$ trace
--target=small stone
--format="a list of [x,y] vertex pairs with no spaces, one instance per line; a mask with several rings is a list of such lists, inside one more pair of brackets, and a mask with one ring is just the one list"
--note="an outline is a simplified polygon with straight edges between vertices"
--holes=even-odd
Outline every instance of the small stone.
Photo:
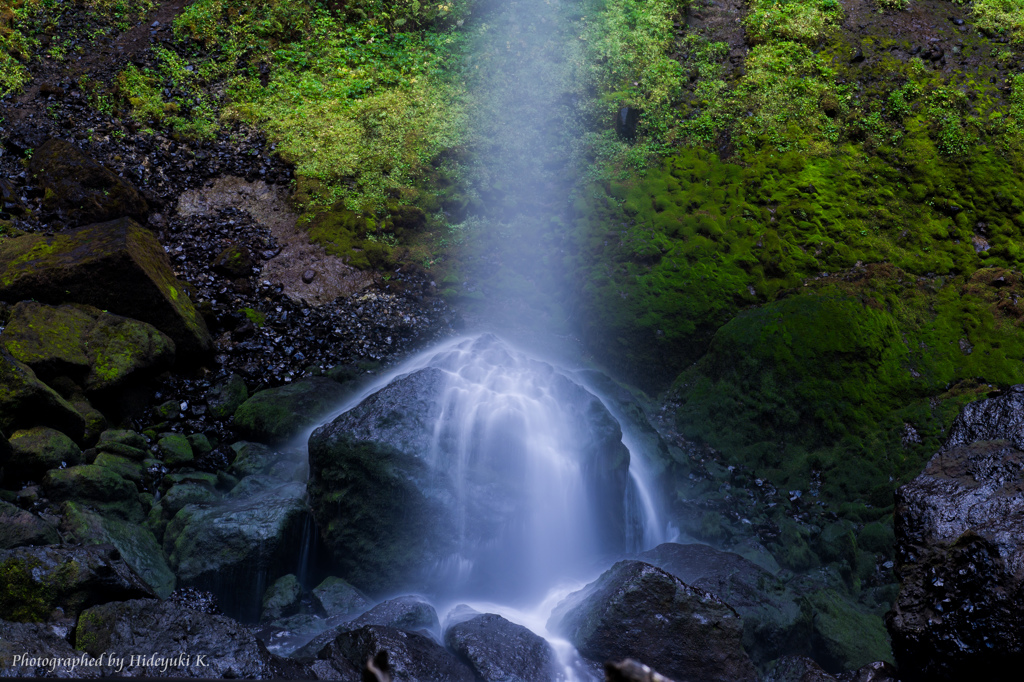
[[302,275],[302,281],[307,284],[311,283],[315,278],[317,273],[314,270],[310,269],[305,271]]

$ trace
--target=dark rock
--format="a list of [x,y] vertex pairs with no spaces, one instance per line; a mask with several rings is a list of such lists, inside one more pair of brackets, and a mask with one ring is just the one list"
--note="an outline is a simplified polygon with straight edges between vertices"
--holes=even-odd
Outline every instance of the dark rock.
[[1008,392],[996,398],[977,401],[965,405],[951,427],[948,437],[943,449],[950,449],[980,441],[1007,440],[1020,450],[1024,450],[1024,385],[1012,386]]
[[576,646],[581,655],[596,661],[627,658],[643,661],[663,674],[676,679],[731,682],[757,679],[756,671],[742,648],[743,625],[738,613],[715,596],[692,587],[658,568],[639,561],[623,561],[616,564],[593,583],[570,595],[554,610],[548,624],[548,630],[563,634]]
[[178,355],[192,358],[205,355],[211,348],[212,340],[202,318],[195,309],[182,284],[175,279],[165,252],[153,234],[130,219],[125,218],[52,235],[32,234],[5,240],[0,245],[0,297],[11,302],[32,299],[51,304],[80,303],[146,322],[168,335],[175,343]]
[[140,522],[145,516],[138,499],[138,492],[136,486],[107,468],[95,465],[81,465],[62,469],[51,470],[43,480],[42,484],[48,498],[55,502],[78,501],[92,504],[127,521]]
[[857,670],[841,674],[837,678],[838,682],[900,682],[901,678],[896,668],[888,662],[882,661],[878,661],[863,666]]
[[333,576],[325,579],[312,590],[314,601],[326,617],[337,617],[354,616],[364,612],[373,605],[361,592],[342,579]]
[[[1016,679],[1024,662],[1024,576],[1020,569],[1024,548],[1024,452],[1014,444],[1020,440],[1020,415],[1012,413],[1023,397],[1016,390],[1008,395],[968,405],[956,420],[947,448],[932,457],[921,476],[897,490],[895,516],[899,594],[887,621],[894,653],[903,677],[908,680],[963,680],[985,670],[987,679]],[[969,441],[976,438],[1004,437],[1008,440]]]
[[61,507],[61,529],[68,541],[89,545],[111,545],[116,548],[121,558],[152,590],[157,597],[166,598],[175,588],[175,577],[168,565],[162,549],[151,532],[145,528],[112,515],[104,515],[72,502],[66,502]]
[[4,501],[0,501],[0,549],[11,549],[24,546],[51,545],[60,543],[60,537],[55,527],[35,514],[17,507]]
[[11,476],[18,480],[40,480],[48,470],[77,465],[83,462],[81,449],[69,438],[59,431],[46,427],[33,427],[32,429],[17,431],[12,434],[10,440],[12,451],[11,459],[5,470],[5,476]]
[[743,638],[744,647],[755,663],[764,664],[787,652],[804,650],[810,633],[795,595],[789,594],[780,580],[750,561],[736,554],[717,550],[707,545],[666,543],[639,555],[638,559],[658,567],[694,587],[711,593],[737,610],[743,620],[744,633]]
[[369,625],[353,631],[341,634],[321,652],[320,659],[330,664],[344,680],[347,671],[361,670],[367,660],[371,660],[392,679],[407,682],[475,682],[472,671],[441,646],[429,638],[420,634],[376,625]]
[[46,546],[0,550],[0,574],[4,579],[4,589],[0,591],[0,619],[21,622],[39,622],[47,619],[56,608],[61,608],[67,616],[75,617],[79,611],[94,605],[111,601],[152,597],[153,593],[119,557],[117,550],[109,546],[91,546],[69,547]]
[[123,217],[131,217],[141,220],[149,209],[145,200],[132,185],[96,161],[86,156],[74,145],[59,139],[50,139],[34,152],[28,164],[28,170],[35,183],[45,190],[43,205],[44,210],[58,213],[72,226],[111,220]]
[[14,307],[9,321],[0,335],[0,340],[15,358],[29,366],[43,381],[64,375],[76,381],[87,391],[98,391],[118,388],[134,379],[149,377],[170,368],[173,363],[175,347],[171,339],[149,324],[105,312],[90,306],[73,304],[50,306],[33,301],[22,301]]
[[316,271],[309,269],[304,272],[301,277],[302,281],[308,284],[313,282],[316,277]]
[[[29,678],[95,679],[103,674],[96,665],[85,665],[81,660],[83,653],[74,649],[64,636],[66,628],[49,623],[19,623],[0,620],[0,659],[4,665],[3,676]],[[52,665],[55,659],[60,661],[61,665]]]
[[207,405],[212,416],[217,419],[229,419],[248,397],[248,391],[244,380],[238,374],[232,374],[229,378],[213,387],[207,394]]
[[157,447],[164,462],[170,467],[177,467],[192,463],[194,458],[191,445],[187,437],[181,434],[171,433],[162,433],[160,439],[157,443]]
[[813,660],[804,656],[786,656],[779,659],[768,672],[764,682],[837,682],[836,678],[830,675]]
[[337,406],[345,394],[344,389],[330,379],[319,377],[308,377],[288,385],[259,392],[248,399],[236,410],[234,417],[234,426],[243,437],[267,443],[280,443],[298,435],[302,430],[316,425],[324,415]]
[[306,488],[297,482],[271,489],[249,499],[234,499],[221,504],[184,506],[169,523],[164,534],[164,546],[180,584],[214,592],[226,613],[246,621],[254,621],[258,618],[260,605],[251,595],[261,595],[275,578],[296,571],[301,548],[303,526],[308,512],[304,502]]
[[302,590],[296,575],[288,574],[277,579],[267,590],[263,595],[260,622],[268,622],[298,613],[301,606]]
[[254,261],[249,249],[242,245],[232,244],[219,253],[212,263],[214,271],[227,277],[235,279],[248,277],[253,274]]
[[349,632],[369,625],[380,626],[408,631],[419,631],[429,633],[432,637],[440,639],[440,625],[435,609],[421,597],[410,595],[384,601],[357,618],[340,624],[316,636],[292,655],[298,658],[313,657],[336,638],[340,633]]
[[[227,617],[189,609],[175,602],[146,599],[101,604],[87,610],[80,615],[75,633],[75,648],[97,656],[104,652],[117,652],[122,655],[138,652],[156,658],[151,665],[142,664],[133,670],[133,674],[160,677],[231,678],[266,679],[277,677],[273,658],[249,629]],[[105,666],[99,669],[109,677],[118,671],[115,666]]]
[[625,659],[621,661],[607,661],[604,665],[606,682],[674,682],[647,666],[632,659]]
[[9,434],[16,429],[39,425],[52,427],[77,440],[83,436],[85,429],[85,420],[70,404],[55,391],[42,382],[29,367],[13,358],[5,348],[0,347],[0,429]]
[[510,622],[498,615],[484,614],[450,627],[445,634],[445,644],[469,665],[479,680],[486,682],[500,682],[510,680],[525,682],[549,682],[563,678],[555,654],[548,642],[522,626]]
[[4,137],[4,143],[12,152],[20,156],[27,152],[39,149],[48,141],[49,135],[45,127],[37,125],[30,121],[24,121],[11,129]]
[[858,47],[855,51],[854,55],[850,58],[850,63],[858,64],[864,61],[865,58],[862,47]]
[[619,137],[626,140],[631,140],[635,139],[640,116],[640,110],[632,107],[621,107],[616,115],[615,122],[615,130]]
[[801,598],[804,619],[811,625],[807,645],[797,650],[809,654],[824,668],[834,674],[862,666],[872,661],[891,657],[891,650],[887,641],[884,623],[880,617],[857,608],[852,602],[834,589],[817,589]]

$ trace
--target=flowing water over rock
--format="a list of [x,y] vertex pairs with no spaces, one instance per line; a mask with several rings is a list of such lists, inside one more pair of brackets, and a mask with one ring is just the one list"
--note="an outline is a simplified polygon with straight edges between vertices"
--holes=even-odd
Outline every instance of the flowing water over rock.
[[651,497],[636,476],[630,476],[631,458],[619,424],[600,399],[567,372],[515,350],[491,334],[450,342],[413,360],[345,405],[338,416],[314,432],[309,441],[311,472],[309,488],[314,515],[341,574],[358,587],[379,594],[414,588],[443,598],[480,598],[521,602],[540,599],[558,580],[586,578],[622,554],[641,550],[645,540],[656,542],[661,536]]

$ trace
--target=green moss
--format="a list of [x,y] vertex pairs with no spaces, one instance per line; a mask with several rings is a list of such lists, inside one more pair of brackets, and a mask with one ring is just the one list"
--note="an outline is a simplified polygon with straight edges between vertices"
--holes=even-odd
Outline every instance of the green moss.
[[53,607],[55,598],[55,591],[51,585],[34,579],[32,572],[33,566],[41,565],[39,561],[29,557],[11,558],[0,564],[0,583],[5,587],[0,592],[0,619],[18,622],[42,622],[48,618]]
[[243,308],[238,311],[246,316],[252,323],[258,327],[262,327],[265,325],[266,319],[265,314],[252,308]]

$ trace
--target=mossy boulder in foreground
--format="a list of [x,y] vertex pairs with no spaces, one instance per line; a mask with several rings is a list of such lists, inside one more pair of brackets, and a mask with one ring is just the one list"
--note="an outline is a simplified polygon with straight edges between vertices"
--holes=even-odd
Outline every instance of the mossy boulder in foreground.
[[0,341],[14,357],[28,365],[45,381],[63,375],[77,381],[87,391],[101,391],[121,387],[130,380],[152,375],[172,366],[175,348],[172,340],[149,324],[104,312],[91,306],[76,304],[50,306],[33,301],[22,301],[14,307],[9,321],[0,335]]
[[308,377],[287,385],[262,391],[252,396],[238,407],[234,415],[234,427],[246,438],[266,443],[280,443],[298,435],[302,430],[316,425],[321,417],[340,404],[347,392],[341,385],[329,379],[320,377]]
[[10,439],[13,453],[10,463],[5,469],[5,475],[18,480],[40,480],[47,471],[65,466],[74,466],[82,463],[82,451],[71,439],[59,431],[46,427],[34,427],[30,429],[15,432]]
[[179,356],[194,357],[208,353],[213,344],[204,321],[193,305],[184,287],[175,277],[165,252],[153,234],[128,217],[52,235],[32,234],[5,240],[0,245],[0,299],[11,302],[32,299],[51,304],[74,302],[92,306],[151,324],[173,340]]

